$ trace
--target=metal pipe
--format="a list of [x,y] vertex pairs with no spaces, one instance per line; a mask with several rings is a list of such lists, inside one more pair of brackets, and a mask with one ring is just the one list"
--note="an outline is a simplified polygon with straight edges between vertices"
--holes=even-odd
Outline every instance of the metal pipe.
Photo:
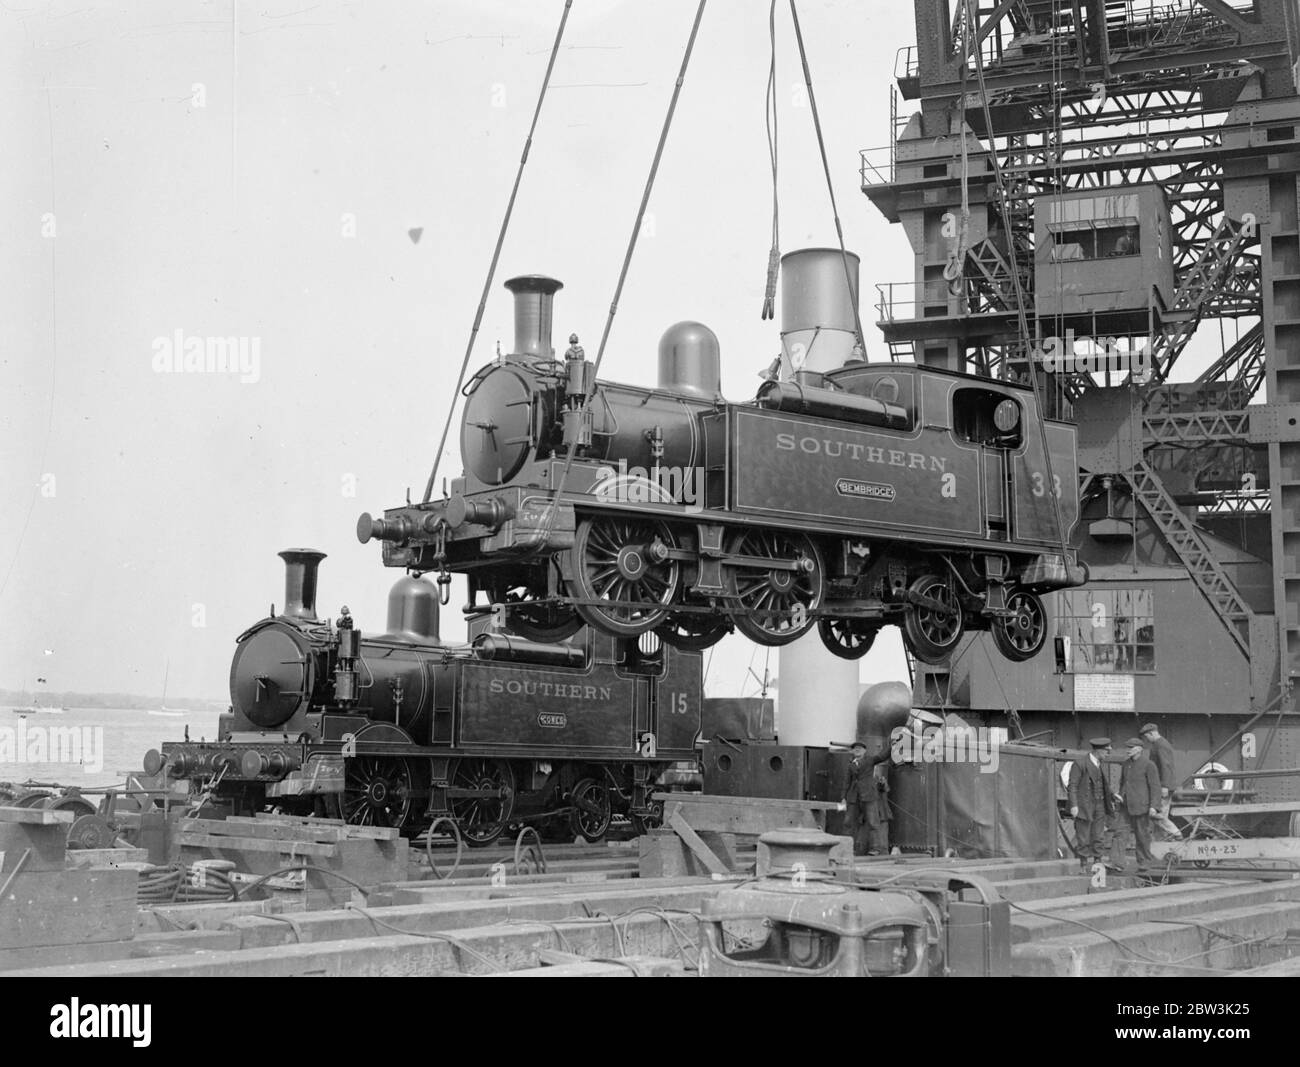
[[473,640],[473,650],[480,660],[514,662],[551,666],[582,667],[586,661],[585,649],[565,644],[532,642],[504,634],[481,634]]
[[783,382],[767,382],[758,389],[757,402],[761,407],[783,411],[883,427],[906,427],[909,416],[905,408],[869,397],[787,381]]
[[1300,768],[1288,768],[1286,769],[1272,769],[1249,771],[1228,771],[1224,772],[1204,771],[1196,771],[1192,778],[1219,778],[1226,779],[1280,777],[1296,775],[1300,775]]

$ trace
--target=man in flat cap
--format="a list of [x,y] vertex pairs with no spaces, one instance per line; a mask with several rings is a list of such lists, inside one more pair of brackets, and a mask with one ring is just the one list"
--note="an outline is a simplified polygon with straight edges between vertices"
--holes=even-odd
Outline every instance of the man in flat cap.
[[1145,870],[1155,861],[1151,851],[1151,819],[1158,814],[1160,805],[1160,778],[1156,767],[1146,755],[1142,739],[1134,736],[1125,742],[1126,756],[1121,772],[1118,798],[1135,840],[1135,851],[1138,869]]
[[1087,872],[1092,862],[1101,858],[1106,819],[1114,810],[1114,803],[1100,762],[1110,750],[1110,738],[1098,737],[1089,741],[1090,751],[1073,762],[1070,767],[1067,790],[1069,811],[1074,821],[1076,845],[1082,871]]
[[886,745],[873,761],[867,758],[867,745],[859,739],[851,745],[852,757],[846,778],[843,797],[846,814],[846,831],[854,840],[855,855],[877,855],[883,850],[884,799],[880,788],[885,784],[878,780],[874,772],[876,765],[890,760],[890,749]]
[[1149,757],[1157,769],[1161,788],[1160,793],[1161,801],[1158,814],[1153,822],[1168,836],[1174,838],[1181,838],[1181,832],[1169,817],[1174,790],[1177,785],[1173,747],[1160,733],[1156,723],[1148,722],[1140,728],[1139,733],[1148,748]]

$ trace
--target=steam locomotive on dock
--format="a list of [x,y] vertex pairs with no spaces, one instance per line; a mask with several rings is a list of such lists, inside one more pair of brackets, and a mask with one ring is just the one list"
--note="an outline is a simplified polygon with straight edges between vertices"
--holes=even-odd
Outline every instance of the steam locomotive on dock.
[[280,553],[286,564],[286,603],[239,636],[230,672],[231,705],[213,742],[169,742],[146,756],[145,772],[186,782],[211,814],[247,815],[273,806],[287,813],[341,818],[352,824],[399,828],[411,834],[445,819],[470,846],[488,844],[514,825],[531,824],[545,836],[600,840],[616,815],[628,817],[636,828],[658,824],[663,805],[652,798],[676,764],[696,759],[703,682],[700,657],[652,642],[622,641],[590,629],[562,643],[543,643],[488,629],[486,617],[472,620],[470,644],[448,644],[439,639],[439,592],[430,580],[413,576],[400,578],[389,594],[387,626],[383,633],[362,633],[345,606],[336,621],[317,617],[315,603],[320,551],[293,548]]
[[[898,624],[917,659],[943,663],[968,631],[985,630],[1008,659],[1025,661],[1041,652],[1049,628],[1041,593],[1085,581],[1066,539],[1078,516],[1074,428],[1042,417],[1031,388],[919,366],[833,358],[833,369],[815,372],[807,359],[787,375],[770,374],[748,404],[722,400],[718,338],[697,321],[670,326],[659,344],[659,384],[653,388],[600,381],[575,335],[560,360],[549,343],[556,280],[533,274],[506,282],[516,301],[514,350],[481,368],[466,384],[459,442],[465,470],[442,497],[359,517],[359,541],[381,540],[384,564],[407,572],[392,589],[385,632],[362,632],[345,606],[334,621],[315,614],[319,551],[286,550],[286,603],[239,636],[230,674],[231,707],[214,742],[173,742],[148,755],[145,771],[183,782],[208,810],[241,815],[269,807],[415,831],[447,821],[471,844],[484,844],[522,823],[598,841],[618,816],[645,828],[663,815],[654,795],[673,784],[676,766],[697,761],[703,696],[701,653],[733,630],[764,646],[784,646],[817,626],[824,645],[842,658],[862,657],[885,625]],[[844,309],[833,296],[843,253],[808,249],[784,257],[785,291],[812,320],[783,334],[783,357],[843,342]],[[438,622],[456,572],[467,578],[468,645],[442,641]]]

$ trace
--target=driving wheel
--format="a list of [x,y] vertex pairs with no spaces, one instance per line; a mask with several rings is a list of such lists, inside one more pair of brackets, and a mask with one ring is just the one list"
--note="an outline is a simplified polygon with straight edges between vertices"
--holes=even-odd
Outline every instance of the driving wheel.
[[600,516],[581,520],[569,558],[569,574],[566,580],[570,594],[581,603],[575,605],[578,614],[596,629],[617,636],[637,636],[658,626],[667,616],[679,586],[679,563],[666,555],[673,547],[671,534],[663,523],[646,519]]
[[725,568],[728,593],[733,602],[732,614],[737,630],[760,645],[777,646],[791,643],[812,627],[823,597],[824,572],[820,555],[814,543],[806,535],[773,530],[751,529],[736,533],[728,547],[729,556],[742,558],[730,560]]

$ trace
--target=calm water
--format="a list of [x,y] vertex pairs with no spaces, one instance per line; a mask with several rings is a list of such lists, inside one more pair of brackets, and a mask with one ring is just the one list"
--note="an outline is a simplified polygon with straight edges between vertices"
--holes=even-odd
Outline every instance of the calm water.
[[0,781],[21,782],[29,779],[83,787],[119,784],[126,774],[141,770],[144,753],[166,741],[183,739],[187,724],[192,740],[216,738],[219,712],[185,711],[179,716],[155,716],[143,710],[70,708],[61,714],[39,713],[21,719],[11,707],[0,707]]

